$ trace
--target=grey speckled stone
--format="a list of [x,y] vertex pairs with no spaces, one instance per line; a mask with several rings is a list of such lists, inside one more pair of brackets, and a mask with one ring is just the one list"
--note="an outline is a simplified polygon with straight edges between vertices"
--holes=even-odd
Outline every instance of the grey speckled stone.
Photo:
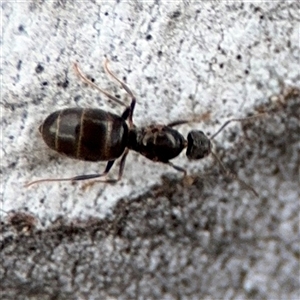
[[[2,2],[3,30],[3,49],[1,115],[2,142],[1,147],[1,199],[2,209],[9,213],[1,212],[1,250],[0,281],[1,299],[266,299],[299,299],[299,131],[300,100],[298,95],[268,99],[273,95],[287,91],[289,86],[300,87],[299,64],[299,6],[297,2],[230,3],[146,2],[106,2],[36,1],[18,3]],[[168,122],[210,112],[211,118],[204,123],[178,128],[185,134],[192,128],[202,128],[208,135],[214,132],[230,117],[241,117],[263,111],[273,112],[268,116],[247,124],[232,124],[215,139],[215,149],[225,165],[259,193],[257,198],[238,182],[221,175],[218,165],[210,158],[202,162],[189,163],[183,155],[173,162],[188,169],[189,177],[185,181],[171,168],[150,162],[133,153],[129,155],[122,182],[114,186],[100,185],[83,192],[80,185],[63,184],[47,184],[27,189],[22,186],[25,182],[36,178],[76,175],[101,171],[105,164],[89,164],[60,157],[46,148],[42,142],[37,129],[43,118],[52,111],[68,106],[99,107],[120,113],[121,108],[110,105],[106,99],[79,81],[72,69],[72,63],[77,60],[85,73],[94,78],[96,83],[115,94],[125,95],[104,76],[102,65],[104,54],[110,58],[113,71],[125,79],[139,99],[134,120],[138,126],[153,122]],[[111,176],[118,174],[115,167]]]

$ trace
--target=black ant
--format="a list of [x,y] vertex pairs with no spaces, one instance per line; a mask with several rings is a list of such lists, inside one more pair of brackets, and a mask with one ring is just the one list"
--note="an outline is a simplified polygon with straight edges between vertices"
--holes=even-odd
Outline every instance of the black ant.
[[43,179],[30,182],[25,186],[29,186],[37,183],[55,181],[78,181],[99,178],[107,175],[117,158],[121,157],[121,161],[119,171],[118,179],[95,180],[99,182],[115,183],[121,179],[123,172],[127,155],[129,150],[133,150],[141,154],[154,162],[161,162],[169,165],[186,175],[186,170],[179,166],[174,165],[170,160],[178,156],[184,148],[187,148],[186,155],[190,160],[196,160],[204,158],[211,153],[220,165],[223,171],[229,176],[236,179],[258,196],[257,192],[250,186],[241,180],[235,175],[228,171],[214,152],[212,152],[212,145],[211,141],[232,121],[237,121],[241,122],[251,120],[261,116],[262,114],[246,118],[228,120],[216,133],[209,138],[201,130],[193,130],[188,133],[187,140],[173,127],[180,125],[196,121],[182,120],[172,122],[167,125],[154,124],[140,128],[135,126],[133,122],[133,114],[136,103],[136,99],[129,87],[112,73],[108,67],[108,60],[105,60],[104,66],[107,73],[116,80],[131,98],[131,102],[129,106],[100,88],[83,75],[83,74],[76,63],[74,68],[83,81],[92,86],[105,95],[111,100],[126,107],[121,116],[100,109],[92,108],[88,109],[80,108],[69,108],[56,111],[47,117],[39,129],[46,144],[51,148],[69,157],[87,161],[108,161],[104,172],[100,174],[93,174],[81,175],[69,178]]

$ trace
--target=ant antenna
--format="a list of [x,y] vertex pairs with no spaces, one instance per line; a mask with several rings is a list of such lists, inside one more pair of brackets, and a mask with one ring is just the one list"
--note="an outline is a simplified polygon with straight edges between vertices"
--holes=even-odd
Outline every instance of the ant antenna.
[[241,183],[244,187],[252,191],[257,198],[259,196],[255,189],[242,180],[236,175],[227,169],[224,165],[220,159],[215,153],[211,151],[211,153],[215,159],[216,159],[225,175],[226,176],[234,180],[236,180]]
[[[217,161],[225,175],[230,178],[236,180],[241,183],[244,187],[252,191],[256,197],[260,196],[258,194],[253,187],[249,185],[238,177],[238,176],[234,174],[225,167],[225,166],[219,158],[215,153],[211,151],[211,153],[213,156]],[[212,140],[229,124],[234,121],[241,122],[245,122],[250,120],[250,121],[255,119],[260,118],[266,115],[268,113],[262,113],[250,117],[242,118],[237,118],[231,119],[225,122],[217,132],[210,137],[210,140]]]
[[237,118],[231,119],[225,122],[217,132],[210,137],[210,140],[213,140],[226,126],[230,123],[234,121],[241,122],[245,122],[250,120],[254,120],[255,119],[260,118],[266,115],[266,113],[263,113],[259,114],[252,116],[244,118]]

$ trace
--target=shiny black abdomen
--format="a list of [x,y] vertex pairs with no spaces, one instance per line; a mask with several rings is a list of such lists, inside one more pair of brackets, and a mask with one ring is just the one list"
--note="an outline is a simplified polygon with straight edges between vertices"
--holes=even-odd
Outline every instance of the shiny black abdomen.
[[44,140],[47,145],[58,152],[77,159],[91,161],[104,161],[113,160],[121,156],[127,144],[128,136],[128,127],[124,119],[116,115],[100,109],[69,108],[57,111],[48,116],[40,128]]

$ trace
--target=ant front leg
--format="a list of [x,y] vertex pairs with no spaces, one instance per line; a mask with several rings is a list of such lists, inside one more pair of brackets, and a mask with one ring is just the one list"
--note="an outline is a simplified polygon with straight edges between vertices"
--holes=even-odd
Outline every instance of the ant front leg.
[[184,168],[177,166],[170,162],[167,162],[168,166],[169,165],[178,171],[184,173],[184,176],[186,176],[187,172]]

